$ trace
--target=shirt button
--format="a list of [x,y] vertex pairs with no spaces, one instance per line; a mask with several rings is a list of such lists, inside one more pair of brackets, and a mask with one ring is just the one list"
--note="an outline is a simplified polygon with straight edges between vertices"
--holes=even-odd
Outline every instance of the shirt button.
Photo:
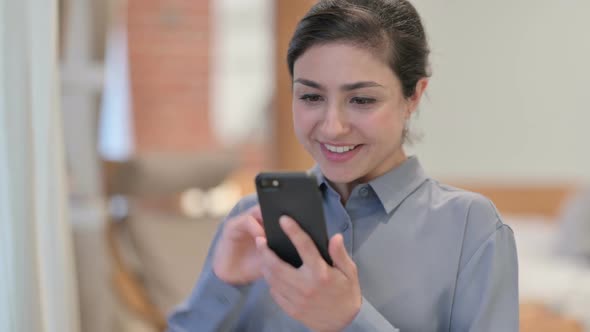
[[221,304],[226,306],[230,304],[229,300],[226,297],[219,295],[217,296],[216,297],[217,301]]
[[367,186],[363,186],[359,191],[360,196],[363,197],[367,197],[369,194],[369,190]]
[[341,231],[344,232],[349,228],[349,224],[348,223],[344,224],[341,228]]

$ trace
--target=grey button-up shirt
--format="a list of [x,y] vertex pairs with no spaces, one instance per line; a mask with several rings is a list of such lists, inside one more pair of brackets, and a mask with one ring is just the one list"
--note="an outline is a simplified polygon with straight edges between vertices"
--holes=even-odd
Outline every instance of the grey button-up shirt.
[[[317,167],[313,169],[324,193],[324,206],[329,234],[342,233],[349,253],[357,264],[361,290],[363,296],[361,310],[346,331],[478,331],[518,331],[518,274],[516,249],[512,230],[504,224],[492,203],[483,196],[444,185],[426,176],[417,159],[412,156],[401,165],[369,183],[356,186],[343,207],[339,195],[324,178]],[[169,331],[309,331],[305,327],[285,314],[269,295],[267,283],[261,279],[247,286],[234,287],[219,280],[212,271],[210,256],[207,260],[193,293],[169,318]],[[240,201],[227,218],[234,216],[257,204],[256,196],[248,196]]]

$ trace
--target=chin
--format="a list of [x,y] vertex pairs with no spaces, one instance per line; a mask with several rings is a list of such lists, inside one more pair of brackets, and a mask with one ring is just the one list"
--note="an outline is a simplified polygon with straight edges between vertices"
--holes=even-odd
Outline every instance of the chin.
[[324,177],[334,183],[350,183],[356,180],[360,176],[357,176],[355,171],[350,168],[352,167],[333,167],[329,165],[323,165],[319,164]]

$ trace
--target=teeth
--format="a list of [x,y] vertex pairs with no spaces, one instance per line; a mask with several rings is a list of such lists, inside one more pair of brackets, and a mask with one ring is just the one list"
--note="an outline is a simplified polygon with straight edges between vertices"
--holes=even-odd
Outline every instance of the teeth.
[[354,149],[356,147],[355,145],[345,146],[334,146],[326,144],[323,145],[329,150],[329,151],[337,153],[344,153]]

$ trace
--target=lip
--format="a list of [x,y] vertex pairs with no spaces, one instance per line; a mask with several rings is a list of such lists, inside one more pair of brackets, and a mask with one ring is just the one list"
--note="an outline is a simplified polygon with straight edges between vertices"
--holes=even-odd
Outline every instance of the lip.
[[[363,148],[363,144],[343,144],[341,143],[337,144],[325,142],[318,142],[323,155],[329,162],[343,163],[348,161],[355,157],[358,152]],[[328,150],[325,146],[325,144],[336,146],[348,146],[355,145],[356,147],[352,150],[347,152],[341,153],[332,152]]]

